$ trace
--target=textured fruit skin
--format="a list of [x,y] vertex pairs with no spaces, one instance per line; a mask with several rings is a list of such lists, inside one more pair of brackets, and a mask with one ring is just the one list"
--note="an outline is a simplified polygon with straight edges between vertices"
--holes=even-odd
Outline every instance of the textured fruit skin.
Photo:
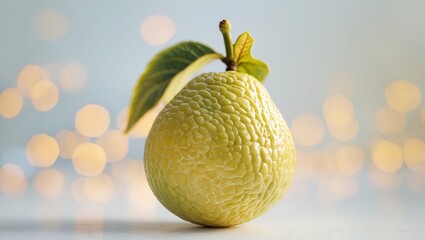
[[181,218],[193,223],[207,226],[222,227],[237,225],[248,221],[264,213],[281,198],[291,181],[295,166],[295,146],[288,126],[263,85],[253,77],[247,74],[230,71],[223,73],[208,73],[200,75],[191,81],[168,103],[155,120],[150,132],[145,146],[144,161],[145,169],[149,184],[158,200],[169,210]]

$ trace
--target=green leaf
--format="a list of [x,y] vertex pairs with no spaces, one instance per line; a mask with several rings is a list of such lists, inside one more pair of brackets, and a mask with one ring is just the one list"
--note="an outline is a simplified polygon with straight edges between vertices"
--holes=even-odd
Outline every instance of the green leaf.
[[217,53],[209,47],[197,42],[188,41],[179,43],[164,50],[157,54],[149,63],[147,67],[139,79],[136,86],[133,91],[130,108],[129,116],[127,126],[125,132],[129,132],[136,123],[145,113],[156,105],[160,101],[167,103],[185,86],[190,79],[190,76],[202,67],[213,60],[223,58],[223,56]]
[[259,81],[263,82],[269,71],[267,64],[260,60],[254,58],[251,53],[251,49],[253,45],[254,41],[249,32],[245,32],[239,36],[234,45],[234,50],[236,66],[236,71],[246,73],[251,75],[258,79]]
[[161,101],[167,103],[186,85],[190,78],[196,71],[200,69],[207,64],[216,59],[220,59],[224,57],[220,54],[214,53],[210,53],[198,58],[198,59],[177,74],[171,81],[165,91],[161,99]]

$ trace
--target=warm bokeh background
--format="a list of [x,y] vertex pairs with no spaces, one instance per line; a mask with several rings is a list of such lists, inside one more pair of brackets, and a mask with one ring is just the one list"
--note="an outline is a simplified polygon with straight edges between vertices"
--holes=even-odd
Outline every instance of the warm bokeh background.
[[[282,202],[258,221],[290,219],[312,225],[354,221],[402,225],[424,225],[425,206],[425,1],[261,1],[215,1],[211,3],[196,1],[42,1],[5,0],[0,2],[0,219],[31,218],[43,220],[92,218],[98,220],[114,218],[129,219],[175,219],[154,198],[145,180],[142,161],[144,143],[149,127],[160,108],[154,109],[128,137],[122,134],[131,92],[139,75],[155,53],[175,43],[188,39],[203,42],[224,54],[224,47],[217,25],[223,17],[232,21],[234,39],[246,29],[255,37],[254,55],[270,64],[271,72],[265,84],[292,129],[299,153],[295,179]],[[224,71],[224,65],[218,62],[208,66],[207,71]]]

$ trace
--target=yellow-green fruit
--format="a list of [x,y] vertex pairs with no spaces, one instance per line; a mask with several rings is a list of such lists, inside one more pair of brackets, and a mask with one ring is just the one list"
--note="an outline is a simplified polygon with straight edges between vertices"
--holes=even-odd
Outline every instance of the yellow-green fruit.
[[200,75],[188,83],[165,107],[154,122],[145,146],[144,163],[148,181],[155,195],[164,206],[180,218],[196,224],[219,227],[231,226],[246,222],[264,213],[282,197],[292,178],[295,165],[295,149],[291,133],[285,121],[266,90],[260,82],[248,74],[230,71],[223,73],[209,73]]

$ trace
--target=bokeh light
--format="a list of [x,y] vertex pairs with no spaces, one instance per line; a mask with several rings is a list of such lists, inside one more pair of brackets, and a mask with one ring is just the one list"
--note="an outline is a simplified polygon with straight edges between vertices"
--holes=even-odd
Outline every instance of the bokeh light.
[[353,118],[346,124],[348,125],[328,125],[328,129],[330,134],[336,139],[340,141],[347,142],[351,140],[356,137],[359,131],[359,126],[358,121],[354,118]]
[[[160,112],[164,107],[164,103],[158,103],[158,104],[148,111],[146,113],[134,126],[129,133],[130,136],[137,137],[147,137],[150,130],[152,126],[154,121]],[[123,132],[127,125],[128,115],[129,111],[128,108],[124,108],[119,114],[117,118],[117,123],[118,129],[122,130]]]
[[0,160],[3,164],[8,163],[12,163],[18,165],[23,171],[26,177],[31,177],[34,173],[38,169],[31,164],[30,164],[27,158],[26,154],[26,150],[24,146],[21,146],[17,145],[7,149],[2,155]]
[[27,182],[24,173],[21,168],[17,165],[10,163],[8,163],[3,165],[0,169],[0,190],[6,195],[12,197],[17,197],[21,196],[25,193],[27,186]]
[[291,128],[294,139],[296,143],[306,146],[313,146],[319,143],[323,139],[324,133],[324,125],[322,120],[316,115],[308,113],[305,113],[298,116],[292,120],[291,124]]
[[50,81],[48,81],[44,80],[39,82],[31,89],[30,94],[30,98],[33,105],[36,110],[44,112],[47,111],[51,110],[57,103],[59,99],[59,91],[55,84],[54,84]]
[[142,181],[145,176],[143,165],[143,161],[141,160],[134,160],[126,159],[126,160],[115,163],[113,163],[111,168],[112,174],[115,179],[121,183],[128,185],[130,185],[133,183],[137,182]]
[[403,163],[403,154],[401,148],[396,144],[390,141],[382,140],[375,144],[373,148],[372,155],[372,159],[377,168],[384,172],[389,173],[393,173],[397,171],[402,167]]
[[126,185],[126,190],[127,198],[131,206],[144,218],[152,218],[154,215],[156,207],[156,200],[150,188],[145,175],[144,168],[142,160],[132,160],[126,159],[126,160],[118,162],[112,164],[111,168],[112,174],[115,179],[122,184]]
[[63,189],[65,180],[63,175],[62,172],[56,169],[48,168],[49,169],[44,169],[37,173],[33,182],[35,191],[43,197],[47,199],[54,199],[58,197]]
[[314,173],[314,165],[309,157],[309,154],[306,153],[300,150],[297,150],[297,157],[296,172],[295,177],[302,179],[309,179]]
[[88,200],[92,202],[102,204],[106,203],[110,201],[114,193],[115,189],[115,184],[112,178],[107,175],[103,174],[102,174],[98,176],[85,179],[83,186],[84,193]]
[[425,123],[425,107],[424,107],[421,112],[421,119],[423,123],[424,125]]
[[28,161],[33,165],[39,167],[48,167],[53,165],[57,159],[59,154],[59,146],[55,139],[49,135],[43,134],[37,134],[31,138],[29,142],[26,147],[26,153]]
[[60,69],[59,76],[59,80],[61,88],[66,92],[71,93],[77,93],[83,88],[86,83],[87,77],[87,72],[84,66],[81,64],[77,62],[73,62],[67,64]]
[[425,172],[425,143],[423,140],[415,138],[410,138],[404,143],[403,148],[403,152],[405,160],[407,165],[412,171],[419,172]]
[[129,110],[128,106],[127,108],[126,106],[124,109],[120,111],[116,119],[116,123],[117,127],[120,131],[124,131],[127,125]]
[[31,92],[32,88],[39,82],[42,81],[50,81],[50,77],[48,73],[45,69],[40,66],[32,64],[33,65],[28,65],[21,69],[17,79],[17,87],[25,96],[30,97]]
[[101,135],[108,129],[110,122],[110,117],[109,113],[107,109],[99,105],[94,104],[90,104],[83,107],[76,113],[75,120],[75,126],[78,131],[82,134],[89,137],[97,137]]
[[351,123],[354,115],[354,108],[352,102],[345,96],[341,94],[334,94],[329,97],[325,102],[323,108],[323,112],[324,118],[328,125],[335,127],[345,127]]
[[0,113],[4,118],[9,119],[16,117],[20,112],[22,108],[23,104],[23,97],[21,93],[15,88],[8,88],[4,90],[3,91],[0,96]]
[[87,137],[77,132],[69,131],[65,131],[65,130],[60,132],[57,136],[57,140],[59,145],[60,152],[60,156],[65,159],[71,159],[73,153],[76,147],[80,144],[85,143],[90,141],[91,140]]
[[364,165],[365,161],[365,157],[363,151],[360,147],[353,145],[347,145],[342,147],[336,152],[335,156],[336,166],[338,170],[339,173],[346,175],[350,175],[352,176],[360,172]]
[[154,218],[156,207],[157,201],[146,180],[134,186],[127,188],[127,198],[132,207],[139,211],[143,214],[143,218],[150,219]]
[[402,180],[399,174],[397,173],[389,173],[385,172],[373,166],[368,169],[368,176],[371,183],[376,187],[383,190],[390,191],[394,191],[399,189],[402,185]]
[[328,97],[323,106],[323,112],[324,118],[328,126],[329,133],[336,139],[340,141],[346,142],[352,140],[358,134],[359,128],[358,121],[354,117],[354,107],[351,101],[345,96],[341,94],[337,93],[332,95]]
[[416,85],[409,81],[405,80],[399,80],[391,83],[386,86],[385,91],[385,98],[389,106],[395,110],[399,112],[405,113],[413,110],[420,104],[421,100],[421,94],[420,90]]
[[314,173],[313,171],[312,176],[315,179],[325,179],[330,178],[328,177],[337,173],[337,171],[335,159],[333,155],[333,151],[325,151],[327,152],[319,151],[314,151],[316,152],[309,153],[307,157],[308,157],[309,161],[313,164]]
[[129,143],[128,139],[126,135],[124,135],[122,131],[114,130],[108,130],[102,135],[97,139],[96,143],[104,149],[106,156],[108,161],[113,162],[118,161],[122,159],[126,156],[129,147]]
[[406,123],[406,117],[404,113],[401,113],[396,111],[391,108],[387,107],[386,107],[379,109],[375,117],[374,123],[376,128],[383,134],[392,135],[399,133],[400,133],[405,129]]
[[142,23],[140,29],[140,33],[143,40],[150,44],[155,46],[157,45],[161,45],[169,41],[175,34],[176,30],[176,26],[173,20],[166,16],[160,15],[157,15],[146,18]]
[[34,23],[34,28],[37,35],[43,40],[51,42],[56,41],[64,37],[68,29],[68,23],[65,17],[61,13],[54,9],[47,9],[40,12],[37,16]]
[[106,161],[106,155],[103,149],[99,145],[91,143],[82,143],[76,147],[72,155],[72,161],[74,168],[76,172],[83,176],[97,176],[102,172],[105,167]]

